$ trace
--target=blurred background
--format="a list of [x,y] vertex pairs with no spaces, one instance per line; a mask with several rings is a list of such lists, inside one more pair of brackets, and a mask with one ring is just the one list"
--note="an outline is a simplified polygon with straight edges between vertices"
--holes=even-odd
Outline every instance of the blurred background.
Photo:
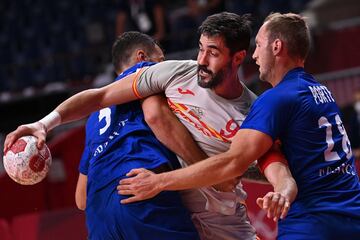
[[[1,0],[0,5],[0,145],[2,148],[5,135],[21,124],[38,120],[48,113],[62,101],[79,91],[89,88],[102,86],[112,81],[115,76],[111,64],[111,46],[116,36],[127,30],[137,30],[151,35],[161,43],[167,59],[196,59],[198,41],[197,28],[208,15],[223,11],[228,11],[240,14],[251,13],[253,17],[254,38],[264,18],[271,12],[291,12],[300,13],[308,18],[312,34],[312,49],[305,68],[330,89],[342,110],[344,123],[357,159],[360,155],[360,2],[356,0],[197,0],[177,0],[167,1],[145,0],[59,0],[55,1],[37,0]],[[83,120],[54,130],[47,141],[53,156],[53,163],[48,178],[34,186],[22,186],[15,183],[6,175],[1,160],[0,167],[0,240],[69,239],[87,239],[83,213],[75,208],[74,194],[78,171],[78,164],[83,148],[84,135]],[[269,186],[246,182],[245,187],[249,194],[248,207],[252,221],[262,239],[275,239],[276,228],[274,223],[266,219],[265,214],[255,206],[255,198],[269,190]],[[258,80],[257,67],[250,57],[254,48],[254,39],[246,61],[241,70],[247,85],[259,95],[270,86]]]

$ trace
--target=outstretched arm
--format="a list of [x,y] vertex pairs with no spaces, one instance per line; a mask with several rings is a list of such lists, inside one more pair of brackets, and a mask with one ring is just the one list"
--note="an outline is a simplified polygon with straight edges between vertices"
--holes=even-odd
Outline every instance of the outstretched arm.
[[[271,137],[259,131],[250,129],[240,129],[234,138],[229,150],[226,152],[212,157],[185,168],[169,172],[158,174],[154,174],[144,169],[134,169],[126,175],[134,177],[121,180],[118,189],[120,194],[125,195],[134,195],[126,199],[122,200],[122,203],[129,203],[150,198],[164,190],[179,190],[202,187],[211,185],[242,175],[251,163],[269,150],[273,143]],[[294,199],[297,193],[297,190],[295,182],[291,175],[287,166],[282,163],[271,163],[265,170],[265,174],[268,178],[269,182],[274,186],[274,192],[268,200],[270,215],[275,220],[286,215],[288,209],[290,204]],[[259,206],[262,203],[258,202]],[[270,194],[264,197],[270,196]]]
[[129,102],[137,98],[132,89],[133,80],[136,74],[131,74],[118,81],[117,81],[104,87],[96,89],[91,89],[83,91],[73,96],[66,100],[62,103],[54,110],[60,114],[61,118],[61,124],[78,120],[87,116],[93,112],[109,106]]
[[272,146],[272,139],[267,135],[256,130],[244,129],[240,129],[234,138],[229,150],[227,152],[211,157],[204,161],[199,162],[188,167],[174,171],[155,175],[150,174],[141,170],[133,170],[127,175],[132,176],[138,174],[135,178],[122,179],[121,184],[118,188],[123,195],[135,195],[123,201],[125,203],[153,197],[161,191],[166,190],[180,190],[207,186],[222,182],[242,175],[250,164],[266,152]]
[[45,141],[47,132],[59,125],[65,123],[81,119],[87,116],[92,112],[96,111],[102,108],[117,104],[121,104],[127,102],[137,99],[137,98],[132,89],[133,80],[138,76],[134,73],[129,75],[121,80],[113,83],[102,88],[85,90],[69,98],[62,103],[52,112],[40,121],[33,123],[19,126],[16,130],[7,135],[4,144],[4,152],[8,150],[15,141],[22,136],[27,135],[33,135],[38,138],[38,146],[41,147]]

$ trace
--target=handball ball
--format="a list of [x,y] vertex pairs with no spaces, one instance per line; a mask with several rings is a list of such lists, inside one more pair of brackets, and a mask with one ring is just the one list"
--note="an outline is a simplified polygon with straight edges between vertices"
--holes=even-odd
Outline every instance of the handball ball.
[[51,156],[50,151],[46,144],[39,150],[37,147],[37,139],[33,136],[25,136],[18,139],[5,154],[3,158],[4,167],[8,175],[16,182],[23,185],[32,185],[37,183],[43,180],[47,174],[49,170],[52,160]]

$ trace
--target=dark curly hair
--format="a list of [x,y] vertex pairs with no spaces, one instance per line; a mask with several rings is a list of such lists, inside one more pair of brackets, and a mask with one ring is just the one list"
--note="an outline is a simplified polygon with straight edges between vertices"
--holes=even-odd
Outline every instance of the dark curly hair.
[[251,27],[250,14],[238,15],[233,13],[225,12],[215,14],[208,17],[206,19],[199,28],[199,33],[206,36],[215,36],[217,35],[223,37],[226,45],[230,50],[230,53],[233,54],[238,51],[245,50],[247,51],[249,47],[251,35]]

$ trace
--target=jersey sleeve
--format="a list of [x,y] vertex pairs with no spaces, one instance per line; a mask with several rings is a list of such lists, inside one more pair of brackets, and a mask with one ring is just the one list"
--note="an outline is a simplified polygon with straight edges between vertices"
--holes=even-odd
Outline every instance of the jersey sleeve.
[[150,67],[141,69],[139,74],[135,78],[133,85],[133,90],[135,94],[138,98],[144,98],[148,96],[163,92],[171,85],[174,80],[178,80],[184,77],[189,74],[193,70],[197,63],[193,61],[166,61],[154,65]]
[[79,172],[83,174],[83,175],[87,175],[88,173],[89,162],[91,157],[90,150],[89,152],[89,147],[86,145],[83,152],[82,156],[80,160],[79,167]]
[[96,116],[97,117],[96,113],[92,113],[88,119],[86,124],[85,133],[85,144],[83,152],[80,160],[78,169],[81,174],[86,175],[88,174],[88,170],[91,157],[91,151],[90,147],[91,133],[90,133],[93,128],[92,125],[92,118],[93,120]]
[[264,93],[256,100],[252,106],[248,115],[245,120],[241,126],[242,129],[252,129],[257,130],[264,133],[268,135],[275,141],[281,134],[283,130],[285,130],[288,125],[292,110],[292,98],[279,94],[271,89]]

